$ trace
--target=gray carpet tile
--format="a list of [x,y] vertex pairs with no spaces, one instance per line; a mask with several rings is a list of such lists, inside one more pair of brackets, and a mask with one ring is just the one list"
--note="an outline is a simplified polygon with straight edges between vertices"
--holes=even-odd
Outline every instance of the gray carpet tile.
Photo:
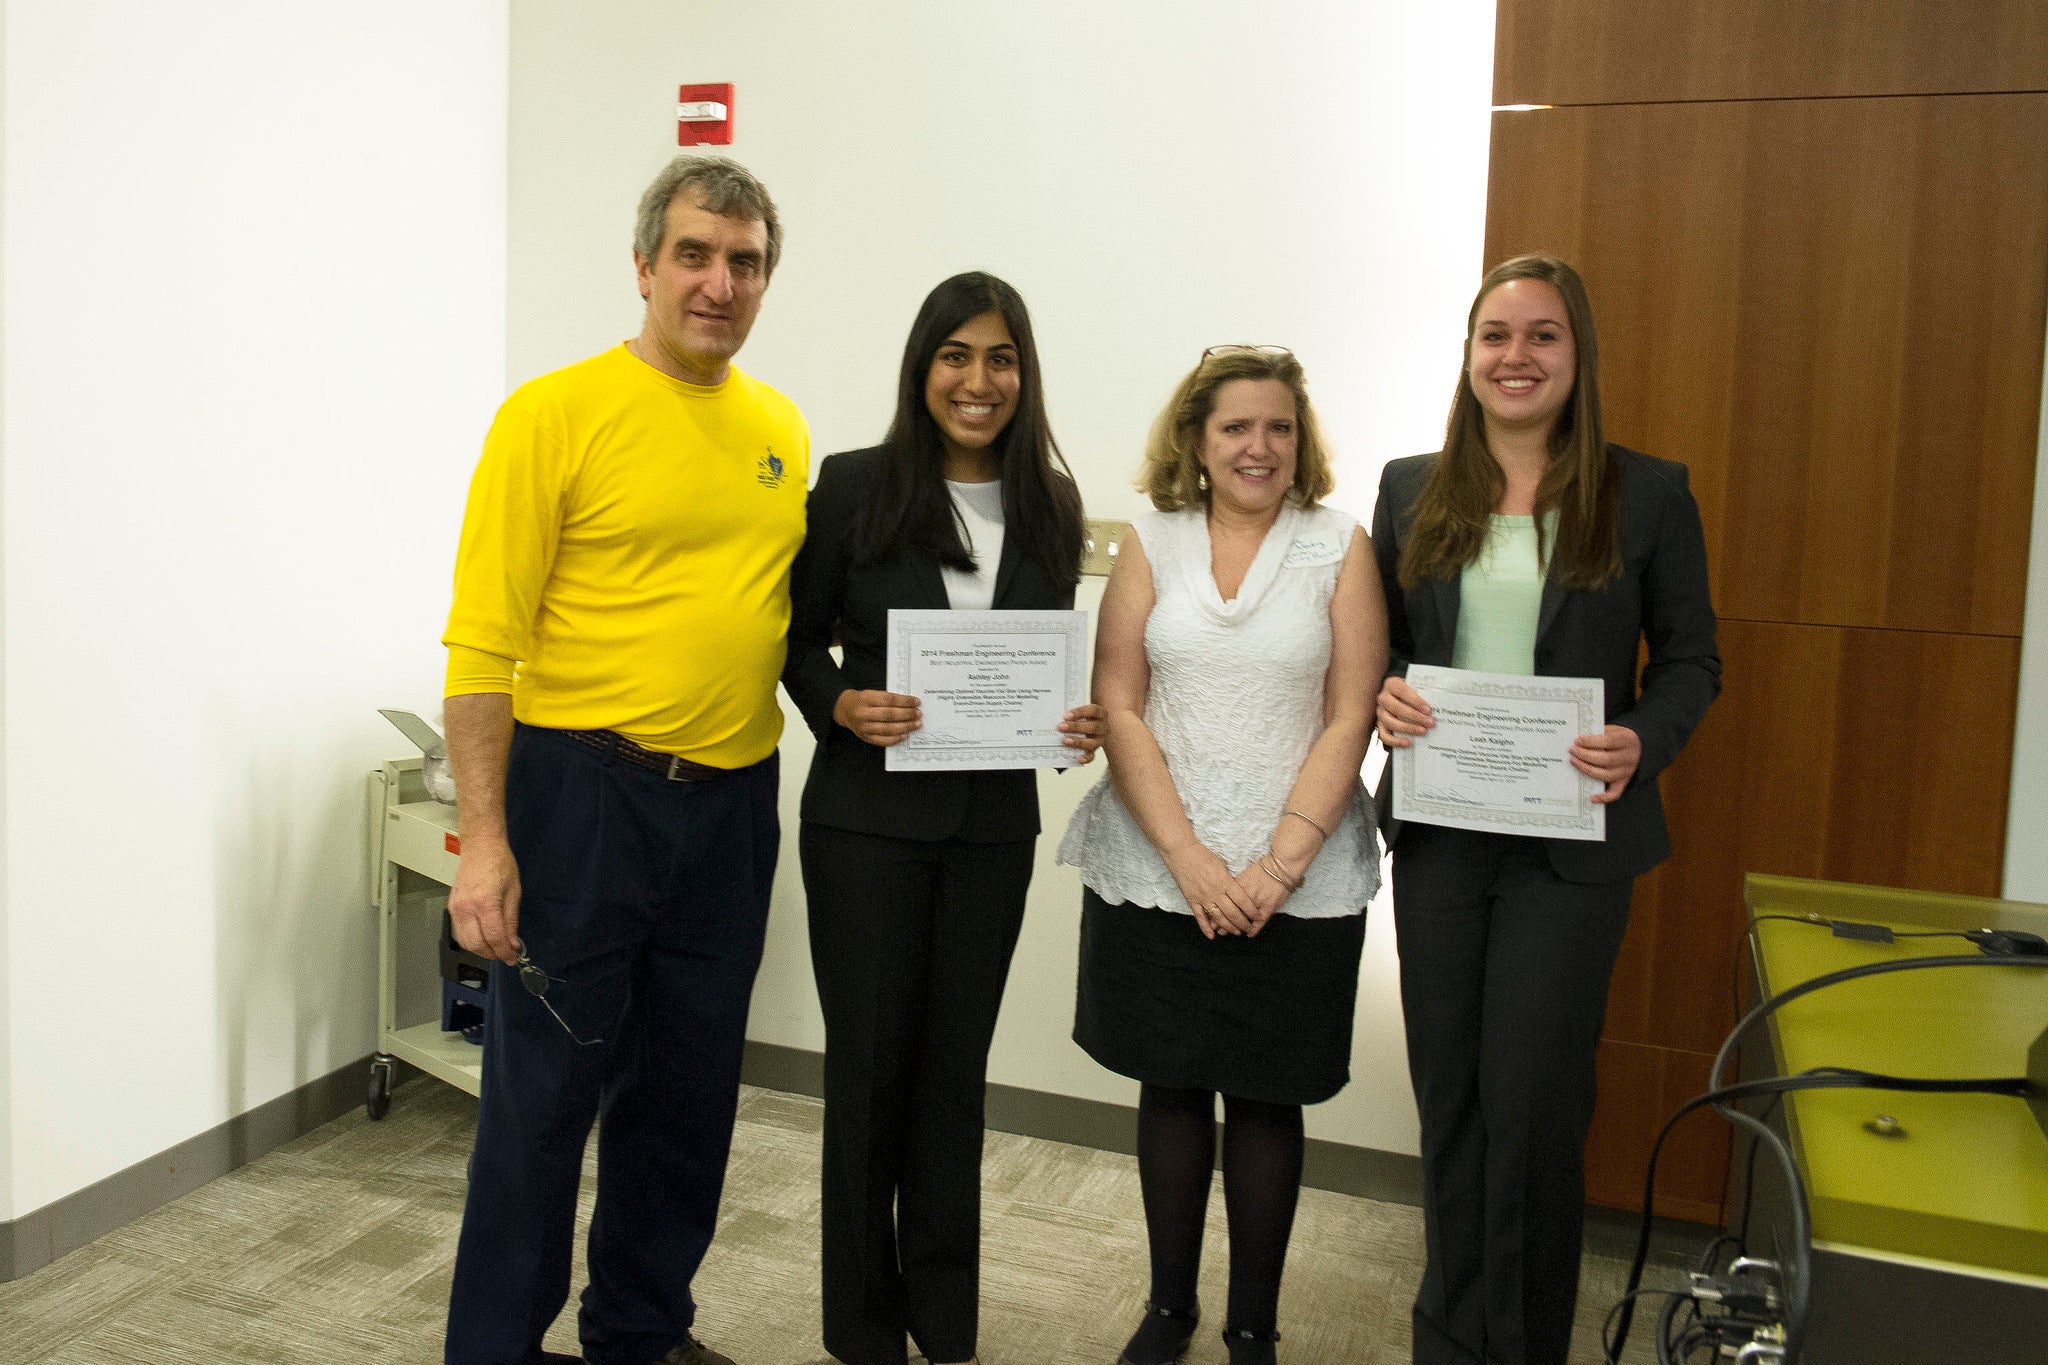
[[[358,1110],[14,1283],[0,1285],[0,1365],[196,1365],[212,1363],[426,1365],[437,1362],[476,1111],[471,1097],[424,1079],[401,1087],[384,1122],[372,1123]],[[1111,1363],[1145,1305],[1146,1245],[1133,1158],[1036,1139],[990,1133],[984,1186],[983,1365]],[[744,1092],[718,1238],[698,1278],[699,1335],[746,1365],[826,1365],[818,1327],[817,1170],[821,1105],[807,1098],[754,1089]],[[1304,1190],[1283,1289],[1281,1359],[1294,1365],[1400,1365],[1409,1358],[1409,1308],[1420,1272],[1421,1216],[1414,1208]],[[1212,1205],[1200,1294],[1210,1316],[1187,1358],[1191,1365],[1220,1365],[1227,1245],[1219,1180]],[[1599,1365],[1598,1325],[1622,1286],[1625,1266],[1606,1257],[1587,1256],[1573,1365]],[[574,1298],[547,1340],[551,1349],[574,1353]],[[581,1216],[587,1221],[595,1181],[594,1142],[587,1152]],[[1639,1330],[1627,1360],[1651,1361],[1646,1333]]]

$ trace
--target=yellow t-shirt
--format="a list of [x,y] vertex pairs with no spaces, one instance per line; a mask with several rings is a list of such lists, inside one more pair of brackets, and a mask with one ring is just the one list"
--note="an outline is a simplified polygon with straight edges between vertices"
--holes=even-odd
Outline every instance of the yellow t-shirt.
[[443,642],[449,649],[446,695],[510,691],[516,719],[539,727],[614,730],[646,748],[729,769],[757,762],[774,751],[783,722],[774,692],[785,659],[789,568],[804,536],[810,433],[792,401],[734,367],[718,386],[686,385],[645,364],[623,345],[524,384],[500,407],[471,485],[456,566],[454,600]]

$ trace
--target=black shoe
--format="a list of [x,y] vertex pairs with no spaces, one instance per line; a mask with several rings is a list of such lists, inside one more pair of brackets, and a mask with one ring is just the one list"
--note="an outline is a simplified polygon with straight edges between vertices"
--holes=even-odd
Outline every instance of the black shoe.
[[1118,1365],[1172,1365],[1186,1354],[1200,1318],[1199,1305],[1186,1309],[1158,1307],[1148,1302],[1146,1315],[1119,1358]]
[[1277,1355],[1275,1348],[1280,1338],[1279,1331],[1255,1332],[1248,1329],[1226,1328],[1221,1334],[1228,1348],[1230,1365],[1276,1365]]

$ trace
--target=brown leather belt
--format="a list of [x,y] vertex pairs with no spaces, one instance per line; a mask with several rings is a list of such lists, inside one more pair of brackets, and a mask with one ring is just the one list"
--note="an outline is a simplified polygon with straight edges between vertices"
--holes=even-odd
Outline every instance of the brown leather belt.
[[729,776],[733,770],[718,768],[678,756],[654,752],[643,748],[614,732],[601,730],[561,730],[561,734],[577,742],[600,750],[621,760],[660,774],[670,781],[702,781]]

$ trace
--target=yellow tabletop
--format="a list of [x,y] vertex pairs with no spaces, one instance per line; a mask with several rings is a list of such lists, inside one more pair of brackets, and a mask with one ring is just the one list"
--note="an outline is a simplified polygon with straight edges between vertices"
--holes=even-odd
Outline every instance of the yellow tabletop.
[[[1809,1191],[1816,1242],[2048,1281],[2048,1140],[2024,1100],[2005,1096],[1835,1089],[1787,1096],[1788,1121]],[[1892,973],[1824,988],[1779,1009],[1771,1034],[1783,1075],[1823,1065],[1939,1078],[2024,1076],[2028,1048],[2048,1023],[2048,967],[1966,967]],[[1836,937],[1825,924],[1767,919],[1785,914],[1883,924],[1897,932],[1987,927],[2048,929],[2048,907],[1897,892],[1752,875],[1748,894],[1761,980],[1769,994],[1849,966],[1917,957],[1977,954],[1975,946],[1958,938],[1906,939],[1887,945]],[[1881,1114],[1894,1118],[1902,1135],[1886,1137],[1865,1128]]]

